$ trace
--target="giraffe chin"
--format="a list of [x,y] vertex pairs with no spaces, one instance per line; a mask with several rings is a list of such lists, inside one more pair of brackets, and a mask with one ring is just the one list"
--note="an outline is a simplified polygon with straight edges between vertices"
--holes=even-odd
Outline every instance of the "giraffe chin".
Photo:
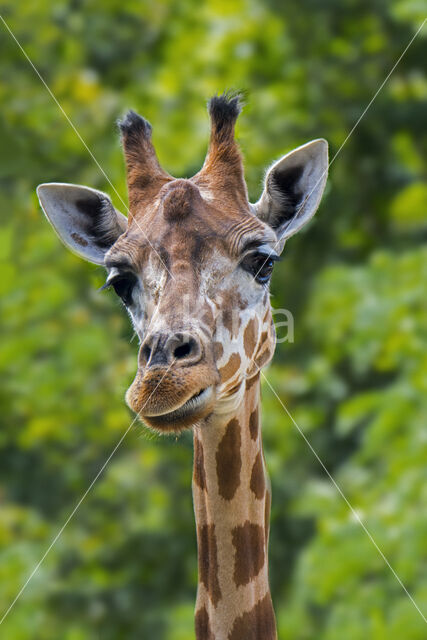
[[146,369],[139,369],[133,382],[126,393],[126,401],[129,406],[141,419],[148,427],[159,432],[178,432],[194,425],[211,413],[216,402],[216,388],[220,379],[216,370],[210,363],[205,362],[191,366],[186,366],[170,368],[156,366]]
[[141,414],[142,421],[150,428],[159,432],[178,432],[192,427],[208,416],[213,410],[216,398],[215,388],[210,386],[201,390],[192,396],[183,404],[169,412],[155,415],[147,415]]

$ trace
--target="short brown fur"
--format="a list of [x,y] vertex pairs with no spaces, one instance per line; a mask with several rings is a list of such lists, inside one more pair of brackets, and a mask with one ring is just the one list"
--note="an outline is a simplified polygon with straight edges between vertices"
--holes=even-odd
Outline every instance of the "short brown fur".
[[270,595],[268,592],[252,609],[235,620],[231,633],[229,635],[228,640],[276,640],[275,617]]
[[234,581],[237,586],[241,586],[246,584],[256,577],[263,566],[265,561],[265,543],[264,528],[259,525],[246,521],[243,525],[236,527],[232,530],[232,540],[235,548],[234,571]]
[[217,576],[218,572],[217,542],[214,524],[198,526],[199,572],[199,577],[201,582],[206,588],[210,596],[213,605],[216,606],[221,598],[221,592]]
[[242,465],[241,452],[241,441],[240,424],[234,417],[228,424],[224,435],[219,444],[216,454],[216,466],[218,482],[218,493],[226,500],[231,500],[240,484],[240,474]]
[[253,465],[251,475],[250,484],[250,488],[252,492],[258,500],[264,499],[265,491],[265,474],[264,470],[262,457],[261,452],[258,452]]

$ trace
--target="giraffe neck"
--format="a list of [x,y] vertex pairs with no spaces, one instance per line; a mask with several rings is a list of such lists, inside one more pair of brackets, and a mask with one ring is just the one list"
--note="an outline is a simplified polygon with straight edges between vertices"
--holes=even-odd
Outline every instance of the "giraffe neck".
[[193,497],[197,530],[199,577],[196,607],[196,640],[275,640],[277,636],[268,580],[268,531],[271,493],[263,456],[260,423],[259,401],[260,397],[259,375],[247,382],[243,400],[233,414],[221,415],[214,414],[194,430]]

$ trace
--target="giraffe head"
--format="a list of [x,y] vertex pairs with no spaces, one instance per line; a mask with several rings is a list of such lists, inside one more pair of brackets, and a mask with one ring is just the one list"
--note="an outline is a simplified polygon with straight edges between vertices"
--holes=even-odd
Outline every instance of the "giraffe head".
[[140,341],[136,376],[127,393],[127,402],[149,427],[159,431],[177,431],[192,426],[211,414],[229,412],[241,399],[245,379],[251,379],[270,359],[275,348],[268,289],[271,273],[288,237],[297,232],[315,213],[323,192],[327,171],[327,142],[321,139],[310,142],[284,156],[267,170],[262,196],[255,204],[249,204],[240,153],[234,138],[234,127],[241,108],[238,97],[224,95],[210,99],[211,136],[208,152],[202,169],[190,179],[175,179],[160,167],[151,140],[151,125],[131,110],[119,124],[126,162],[129,199],[128,219],[116,210],[106,194],[87,187],[58,183],[41,184],[38,188],[40,203],[49,220],[64,243],[81,256],[108,269],[107,284],[113,288],[126,307]]

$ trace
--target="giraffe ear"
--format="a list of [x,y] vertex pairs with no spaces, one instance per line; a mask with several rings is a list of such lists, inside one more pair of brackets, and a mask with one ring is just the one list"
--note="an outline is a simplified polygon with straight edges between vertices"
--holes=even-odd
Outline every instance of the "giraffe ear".
[[327,177],[328,167],[328,145],[325,139],[316,139],[292,151],[273,164],[266,173],[264,189],[259,201],[252,206],[255,214],[262,220],[271,226],[276,233],[281,251],[287,238],[294,234],[313,217],[319,205],[324,189]]
[[80,256],[91,262],[98,264],[104,264],[104,256],[117,239],[127,229],[127,218],[115,209],[110,199],[106,194],[91,188],[79,185],[59,183],[47,183],[37,186],[37,194],[43,211],[59,237],[65,245]]

